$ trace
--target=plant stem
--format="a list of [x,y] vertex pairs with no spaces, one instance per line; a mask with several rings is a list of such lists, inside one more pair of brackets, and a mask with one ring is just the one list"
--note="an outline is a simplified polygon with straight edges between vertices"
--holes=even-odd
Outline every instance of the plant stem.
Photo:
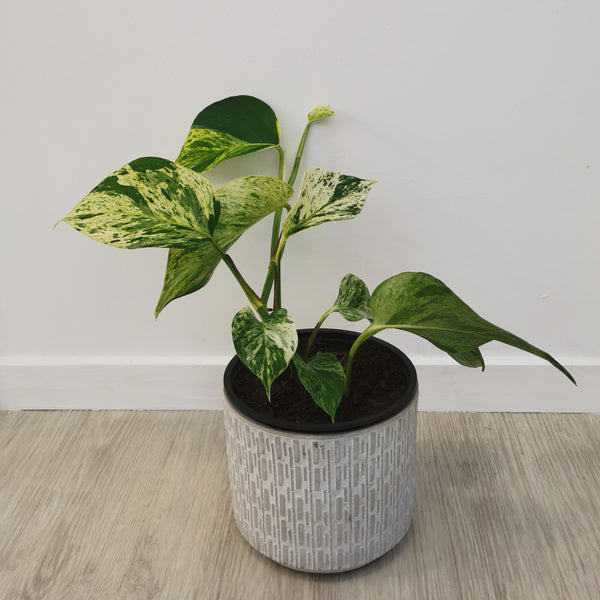
[[266,313],[266,309],[265,305],[261,299],[246,281],[235,264],[232,258],[222,250],[216,242],[212,240],[214,246],[219,253],[222,259],[228,267],[240,285],[246,296],[250,302],[251,306],[262,316]]
[[[276,251],[277,245],[279,238],[282,213],[283,209],[282,208],[275,210],[273,222],[271,237],[270,254],[271,260],[261,295],[262,302],[267,305],[275,272],[275,266],[272,262],[272,258]],[[285,153],[279,145],[275,147],[279,154],[278,173],[278,179],[283,181],[283,177],[285,158]]]
[[[273,224],[271,239],[271,260],[261,295],[262,302],[266,304],[274,282],[275,288],[274,308],[281,307],[281,258],[285,244],[285,240],[280,240],[280,229],[282,209],[278,209],[275,213]],[[292,187],[296,179],[311,122],[308,122],[305,127],[297,150],[291,173],[288,179],[288,184]],[[280,146],[275,147],[279,153],[279,169],[278,176],[281,180],[283,176],[284,153]]]
[[282,208],[278,208],[274,214],[274,218],[273,222],[271,238],[270,255],[271,259],[273,257],[276,251],[280,233],[280,228],[282,212]]
[[223,257],[224,261],[230,269],[236,279],[239,283],[254,309],[258,311],[265,308],[261,299],[245,280],[237,268],[235,264],[229,255],[225,254]]
[[262,291],[261,296],[262,302],[267,305],[268,299],[272,288],[275,266],[276,266],[272,258],[269,263],[267,274]]
[[319,320],[311,333],[304,351],[302,358],[307,361],[311,350],[317,335],[323,323],[328,316],[333,312],[332,307],[325,312]]
[[274,308],[280,308],[282,303],[281,302],[281,259],[285,248],[286,238],[280,235],[272,260],[273,268],[273,278],[275,286]]
[[370,325],[366,330],[361,333],[355,341],[350,350],[347,358],[346,373],[344,383],[344,397],[348,397],[350,390],[350,382],[354,357],[359,347],[369,338],[382,329],[381,327]]
[[278,156],[279,160],[278,165],[278,179],[283,180],[283,175],[285,159],[285,154],[282,148],[279,145],[275,147],[278,152]]
[[281,308],[282,304],[281,297],[281,263],[277,262],[275,267],[274,274],[274,309]]
[[293,186],[297,175],[307,136],[309,128],[310,128],[311,122],[308,122],[305,127],[300,141],[291,172],[288,180],[288,184]]
[[263,304],[266,304],[274,282],[276,283],[276,291],[279,286],[279,298],[274,299],[279,302],[279,307],[281,304],[281,290],[280,285],[281,279],[280,275],[281,271],[281,259],[285,245],[286,239],[280,236],[272,253],[266,277],[261,296]]

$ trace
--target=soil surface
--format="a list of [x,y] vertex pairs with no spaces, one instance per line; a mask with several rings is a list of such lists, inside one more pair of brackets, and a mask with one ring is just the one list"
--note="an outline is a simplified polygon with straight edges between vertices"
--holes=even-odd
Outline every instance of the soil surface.
[[[357,351],[354,361],[350,395],[342,399],[335,416],[335,423],[349,422],[378,413],[400,399],[408,385],[407,377],[399,358],[387,349],[368,339]],[[270,404],[261,381],[244,366],[240,366],[233,375],[232,386],[234,393],[254,410],[263,415],[292,423],[321,424],[331,423],[330,417],[316,405],[293,371],[289,368],[272,383]],[[340,360],[346,355],[351,345],[351,340],[347,346],[341,347],[339,339],[332,342],[318,336],[313,349],[313,353],[331,352]],[[300,348],[304,345],[301,339]]]

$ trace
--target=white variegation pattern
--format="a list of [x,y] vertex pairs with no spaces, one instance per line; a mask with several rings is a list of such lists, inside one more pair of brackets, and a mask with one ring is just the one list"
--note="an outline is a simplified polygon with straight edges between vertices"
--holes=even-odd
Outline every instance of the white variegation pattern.
[[298,198],[285,220],[282,227],[282,235],[286,238],[300,231],[328,222],[352,219],[359,214],[363,207],[368,193],[376,182],[364,180],[351,176],[345,175],[324,169],[317,168],[307,170],[304,174]]
[[283,181],[265,176],[248,176],[231,181],[216,191],[216,199],[221,203],[221,214],[215,235],[219,242],[237,238],[247,229],[269,213],[284,206],[289,200],[293,193],[293,188]]
[[229,97],[215,102],[204,109],[196,116],[176,162],[184,165],[198,172],[205,172],[223,161],[238,156],[277,146],[279,142],[279,127],[276,116],[271,107],[260,99],[246,95],[238,95]]
[[131,162],[107,177],[62,220],[98,242],[121,248],[167,247],[176,248],[188,248],[210,243],[209,219],[215,210],[214,189],[208,180],[191,170],[162,158],[142,158]]
[[333,354],[325,353],[313,356],[306,363],[298,354],[294,355],[293,360],[300,381],[317,405],[325,411],[331,418],[332,422],[343,395],[345,374],[341,364]]
[[271,143],[251,143],[237,138],[227,133],[210,129],[191,127],[176,162],[198,172],[206,172],[221,162],[225,160],[275,146]]
[[285,370],[295,354],[298,343],[298,337],[293,320],[288,316],[286,309],[278,309],[258,320],[251,308],[247,307],[236,313],[232,323],[232,336],[235,349],[238,356],[244,365],[254,373],[262,382],[269,399],[271,384]]
[[[261,176],[250,176],[233,180],[215,192],[215,197],[220,205],[220,215],[214,233],[214,237],[221,249],[226,252],[247,229],[275,210],[282,207],[287,203],[293,192],[291,186],[277,179]],[[156,317],[168,303],[175,299],[194,292],[206,285],[212,276],[222,257],[213,245],[204,245],[198,248],[184,249],[170,249],[163,287],[155,312]]]
[[370,307],[370,295],[367,285],[359,278],[352,274],[348,274],[341,280],[337,299],[331,308],[331,312],[337,312],[343,316],[347,321],[358,321],[362,319],[372,320],[372,315]]
[[304,352],[304,359],[308,357],[317,334],[325,320],[332,314],[337,312],[343,316],[347,321],[358,321],[363,319],[372,320],[372,314],[370,308],[370,295],[366,284],[359,278],[352,274],[347,274],[341,281],[337,297],[333,305],[325,311],[317,323],[310,336]]

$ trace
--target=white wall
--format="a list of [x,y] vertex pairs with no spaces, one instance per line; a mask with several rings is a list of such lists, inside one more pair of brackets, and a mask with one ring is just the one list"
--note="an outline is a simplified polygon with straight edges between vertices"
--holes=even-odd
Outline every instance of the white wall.
[[[371,286],[402,270],[425,270],[442,279],[482,315],[524,337],[587,374],[576,389],[557,372],[548,370],[540,385],[560,390],[566,407],[597,404],[597,366],[600,362],[600,291],[598,226],[600,222],[600,5],[594,0],[391,1],[213,2],[134,0],[23,2],[8,0],[0,26],[2,191],[0,321],[1,407],[28,405],[16,392],[39,376],[39,365],[85,363],[218,364],[233,353],[228,323],[245,301],[228,272],[220,268],[206,290],[173,303],[155,323],[152,314],[162,283],[167,250],[122,251],[99,245],[63,225],[51,229],[103,176],[144,154],[175,158],[194,116],[207,104],[232,94],[249,93],[268,101],[279,116],[284,145],[292,155],[307,113],[314,105],[330,103],[338,116],[313,126],[303,167],[319,166],[379,180],[362,215],[354,221],[318,227],[290,241],[286,256],[284,301],[299,325],[310,326],[335,296],[340,277],[352,270]],[[269,222],[247,234],[231,252],[244,273],[260,288],[266,261]],[[244,157],[218,167],[210,175],[217,184],[240,174],[275,172],[275,152]],[[418,339],[395,331],[385,337],[398,343],[420,364],[444,363],[441,353]],[[491,344],[483,350],[489,363],[528,364],[530,358],[511,348]],[[80,400],[82,407],[111,404],[82,374],[91,392]],[[499,390],[489,383],[486,408],[501,407]],[[34,406],[61,404],[38,390]]]

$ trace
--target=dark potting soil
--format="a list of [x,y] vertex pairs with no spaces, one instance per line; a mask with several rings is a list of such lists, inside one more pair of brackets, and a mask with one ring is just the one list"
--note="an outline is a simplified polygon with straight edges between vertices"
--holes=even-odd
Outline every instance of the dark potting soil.
[[[406,374],[398,357],[384,347],[368,339],[357,351],[354,360],[350,395],[342,399],[335,416],[335,423],[352,421],[378,413],[400,399],[408,385]],[[271,390],[271,402],[269,403],[263,386],[259,379],[244,366],[240,365],[232,380],[232,387],[235,394],[254,410],[263,415],[292,423],[307,423],[322,424],[331,423],[330,417],[321,409],[315,403],[299,381],[295,373],[289,368],[273,382]],[[339,340],[333,342],[317,337],[312,353],[332,352],[341,361],[352,345],[341,346]]]

